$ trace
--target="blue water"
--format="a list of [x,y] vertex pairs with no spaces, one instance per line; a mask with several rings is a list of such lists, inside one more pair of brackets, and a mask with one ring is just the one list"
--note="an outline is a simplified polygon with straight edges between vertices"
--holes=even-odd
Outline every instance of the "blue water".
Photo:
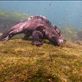
[[82,28],[82,1],[0,1],[0,10],[4,10],[14,12],[19,12],[26,13],[30,15],[43,15],[48,17],[52,22],[53,23],[61,27],[64,25],[71,25],[77,28]]

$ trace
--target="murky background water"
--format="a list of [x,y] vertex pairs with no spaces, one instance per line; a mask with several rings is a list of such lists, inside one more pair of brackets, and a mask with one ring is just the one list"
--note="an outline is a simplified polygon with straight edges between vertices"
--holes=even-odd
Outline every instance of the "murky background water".
[[77,28],[81,28],[82,26],[82,1],[0,1],[0,10],[8,11],[13,12],[19,12],[26,13],[30,15],[43,15],[48,17],[52,22],[53,23],[61,27],[61,26],[66,25],[72,25]]

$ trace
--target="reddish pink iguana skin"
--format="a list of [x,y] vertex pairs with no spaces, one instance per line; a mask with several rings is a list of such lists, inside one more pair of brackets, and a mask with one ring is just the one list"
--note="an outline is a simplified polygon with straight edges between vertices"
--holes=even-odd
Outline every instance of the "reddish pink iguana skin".
[[17,34],[22,33],[24,33],[26,37],[32,36],[33,40],[33,44],[38,45],[36,44],[41,45],[42,45],[42,39],[45,39],[43,38],[47,39],[56,45],[58,45],[58,46],[62,44],[64,41],[63,37],[60,30],[59,30],[57,26],[52,25],[51,23],[46,17],[42,16],[32,16],[30,17],[26,20],[22,22],[20,22],[17,24],[11,27],[8,31],[4,33],[0,36],[0,40],[7,40],[12,39],[10,38]]

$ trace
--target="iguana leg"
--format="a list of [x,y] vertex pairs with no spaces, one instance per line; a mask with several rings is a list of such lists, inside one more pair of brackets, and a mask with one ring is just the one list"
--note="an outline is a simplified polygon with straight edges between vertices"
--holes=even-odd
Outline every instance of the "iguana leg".
[[34,31],[32,34],[32,44],[38,46],[42,45],[43,44],[43,40],[42,42],[43,39],[43,35],[42,32],[38,31]]

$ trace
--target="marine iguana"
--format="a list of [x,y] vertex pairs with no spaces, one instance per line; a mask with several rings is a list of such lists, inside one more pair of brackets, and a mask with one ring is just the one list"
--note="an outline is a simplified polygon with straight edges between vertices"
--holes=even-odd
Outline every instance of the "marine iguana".
[[25,35],[25,37],[33,36],[32,37],[32,42],[33,44],[39,46],[37,45],[42,45],[43,43],[43,39],[47,39],[55,45],[59,46],[64,43],[64,39],[60,30],[58,27],[53,25],[46,17],[42,16],[32,16],[27,19],[27,20],[20,22],[17,24],[13,26],[7,31],[3,33],[0,37],[0,41],[7,40],[11,39],[14,35],[22,33],[26,34]]

